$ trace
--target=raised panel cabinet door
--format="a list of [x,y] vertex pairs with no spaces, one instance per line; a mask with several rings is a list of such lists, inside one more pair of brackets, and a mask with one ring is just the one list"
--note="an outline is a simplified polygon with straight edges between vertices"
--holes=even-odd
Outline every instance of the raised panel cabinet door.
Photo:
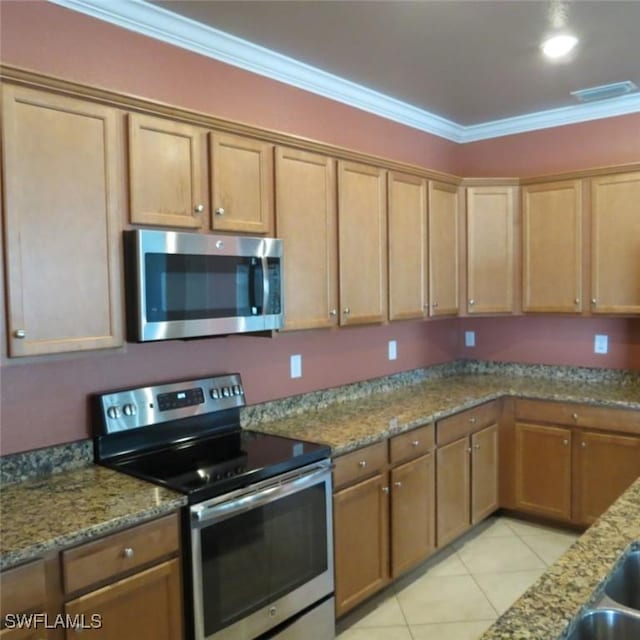
[[571,429],[558,426],[549,426],[516,422],[515,427],[515,455],[516,509],[567,521],[571,519],[571,444],[572,434]]
[[460,535],[470,527],[470,453],[469,438],[465,437],[441,447],[436,450],[436,480],[437,504],[436,527],[437,531],[436,540],[438,547],[442,547]]
[[391,571],[394,578],[416,565],[432,553],[435,548],[435,468],[433,454],[428,454],[393,469],[391,473]]
[[338,215],[340,304],[339,321],[341,325],[380,323],[387,319],[387,232],[386,171],[376,167],[343,161],[338,161]]
[[387,483],[388,479],[387,473],[383,473],[338,492],[333,496],[336,609],[338,617],[385,586],[389,579],[389,541],[388,528],[389,500]]
[[636,314],[640,313],[640,172],[593,178],[591,182],[592,188],[592,293],[591,308],[593,313],[605,313]]
[[157,117],[139,114],[129,114],[129,169],[130,221],[135,224],[142,224],[181,227],[188,229],[198,229],[203,227],[208,206],[205,187],[206,181],[205,131],[191,125]]
[[479,522],[499,508],[498,491],[498,424],[493,424],[479,431],[471,436],[471,520],[472,524]]
[[427,280],[427,188],[425,180],[412,175],[390,172],[388,176],[388,240],[389,262],[389,320],[396,320],[414,318],[421,318],[428,313]]
[[428,213],[429,292],[430,316],[457,315],[459,308],[459,195],[457,186],[430,181],[429,186]]
[[4,85],[2,89],[3,115],[2,119],[7,287],[9,350],[10,356],[24,356],[116,347],[123,343],[122,290],[121,260],[119,245],[124,192],[124,177],[121,160],[123,151],[118,134],[120,114],[113,108],[16,86]]
[[337,237],[335,161],[329,157],[289,148],[277,147],[275,155],[276,191],[276,235],[283,240],[285,249],[284,272],[284,328],[293,330],[336,326],[337,322]]
[[523,311],[530,312],[578,313],[583,310],[582,289],[582,267],[583,261],[582,226],[583,204],[581,180],[559,182],[525,186],[522,191],[523,205]]
[[467,312],[471,314],[492,313],[508,313],[514,311],[514,252],[515,200],[516,188],[507,186],[467,187]]
[[575,520],[584,525],[592,524],[640,474],[640,437],[616,435],[593,432],[576,433],[574,446],[577,448],[575,454],[574,495],[576,507]]
[[[65,615],[74,617],[86,627],[82,632],[97,640],[179,640],[184,637],[182,609],[182,595],[180,585],[180,566],[178,558],[163,563],[70,601],[65,604]],[[66,634],[67,640],[74,640],[78,635],[77,629],[67,629]]]
[[212,228],[216,230],[258,234],[273,234],[274,173],[273,164],[274,144],[237,135],[214,132],[210,134],[210,163],[212,198]]

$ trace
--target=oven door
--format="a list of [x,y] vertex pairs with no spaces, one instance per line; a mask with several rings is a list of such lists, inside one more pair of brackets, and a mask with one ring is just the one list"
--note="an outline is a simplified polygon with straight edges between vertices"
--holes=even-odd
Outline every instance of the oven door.
[[196,640],[243,640],[252,639],[279,625],[334,592],[330,462],[322,461],[219,498],[191,507],[191,535],[195,636]]

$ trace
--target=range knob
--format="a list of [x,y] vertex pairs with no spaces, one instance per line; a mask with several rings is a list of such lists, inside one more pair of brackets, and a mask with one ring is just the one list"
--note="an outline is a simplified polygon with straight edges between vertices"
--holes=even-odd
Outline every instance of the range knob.
[[222,387],[222,396],[225,397],[230,397],[231,393],[231,391],[229,387]]
[[210,394],[212,399],[219,399],[220,397],[220,393],[218,389],[219,388],[212,388]]
[[241,389],[240,385],[234,385],[233,388],[233,394],[237,396],[242,395],[242,387]]
[[112,406],[107,409],[107,416],[112,419],[119,419],[121,416],[120,408],[117,406]]
[[136,413],[136,406],[133,404],[125,404],[122,410],[125,416],[134,416]]

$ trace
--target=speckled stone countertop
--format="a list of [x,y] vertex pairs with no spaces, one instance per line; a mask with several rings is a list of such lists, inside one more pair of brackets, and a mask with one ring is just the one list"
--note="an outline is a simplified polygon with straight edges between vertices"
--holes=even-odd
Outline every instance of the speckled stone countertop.
[[481,640],[556,640],[565,638],[569,631],[571,620],[580,613],[583,606],[588,606],[597,593],[603,581],[627,546],[632,542],[640,539],[640,477],[569,549],[536,583],[481,636]]
[[46,553],[67,547],[174,511],[186,503],[186,499],[179,494],[97,465],[91,465],[80,469],[59,473],[2,487],[0,506],[0,570],[42,556]]
[[625,385],[612,382],[584,382],[482,374],[478,375],[467,375],[435,378],[392,391],[376,393],[353,400],[348,400],[317,409],[311,407],[297,414],[251,426],[261,431],[315,441],[330,445],[333,455],[338,455],[457,412],[506,395],[538,399],[583,403],[604,406],[640,410],[640,386],[636,384]]

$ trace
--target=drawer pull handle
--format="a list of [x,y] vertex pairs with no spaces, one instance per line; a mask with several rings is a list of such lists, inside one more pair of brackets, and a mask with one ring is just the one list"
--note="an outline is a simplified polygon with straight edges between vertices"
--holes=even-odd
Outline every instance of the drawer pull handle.
[[469,421],[471,424],[475,424],[477,422],[477,418],[475,417],[471,417],[470,416]]
[[398,481],[397,481],[393,483],[395,487],[400,488],[402,487],[402,482]]
[[134,555],[134,550],[130,547],[125,547],[123,551],[123,556],[128,559],[132,558]]
[[367,465],[367,461],[366,460],[362,460],[358,462],[359,467],[364,469]]
[[418,447],[420,443],[419,440],[413,440],[412,442],[412,446],[414,447]]
[[578,419],[578,414],[576,413],[572,413],[572,418],[577,421]]

